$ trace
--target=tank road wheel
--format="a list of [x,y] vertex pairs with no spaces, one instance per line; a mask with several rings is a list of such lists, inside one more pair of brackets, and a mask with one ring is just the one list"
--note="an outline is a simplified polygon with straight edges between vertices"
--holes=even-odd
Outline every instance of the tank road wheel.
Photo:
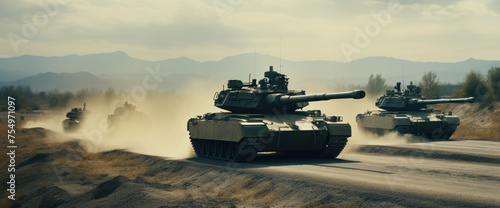
[[196,143],[198,150],[197,155],[202,156],[206,153],[205,152],[204,140],[202,140],[196,139]]
[[222,158],[223,158],[224,154],[224,141],[216,141],[217,157]]
[[211,141],[209,140],[203,140],[204,151],[204,155],[206,156],[210,156],[211,151],[210,147],[211,149],[211,144],[210,146]]
[[217,147],[216,142],[218,141],[210,141],[210,151],[211,149],[210,154],[210,156],[214,157],[217,156]]
[[230,142],[232,143],[231,160],[235,162],[250,162],[255,158],[257,154],[256,150],[252,147],[248,145],[245,144],[244,140],[239,141],[241,142]]
[[231,159],[232,147],[232,142],[225,141],[221,143],[223,143],[224,158],[227,159]]
[[231,157],[230,158],[231,160],[235,160],[237,155],[238,155],[239,151],[238,150],[238,144],[240,143],[234,142],[229,142],[228,146],[230,146],[230,153]]
[[320,157],[327,158],[336,158],[342,151],[346,145],[347,143],[347,138],[345,137],[330,137],[327,145],[323,150],[321,154],[320,153]]

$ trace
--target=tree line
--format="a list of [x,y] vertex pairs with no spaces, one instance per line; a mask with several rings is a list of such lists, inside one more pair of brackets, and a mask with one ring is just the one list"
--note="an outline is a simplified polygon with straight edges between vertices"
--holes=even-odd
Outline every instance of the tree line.
[[58,90],[44,91],[39,92],[32,90],[30,86],[4,86],[0,88],[0,96],[2,99],[0,102],[0,110],[4,111],[7,110],[7,97],[9,96],[16,99],[16,110],[25,110],[29,111],[34,110],[46,109],[63,107],[64,108],[76,103],[82,103],[89,99],[96,98],[103,98],[109,100],[113,99],[118,95],[112,87],[105,90],[84,88],[74,92],[62,92]]
[[[487,72],[486,76],[475,70],[471,70],[466,76],[462,82],[458,84],[458,89],[453,94],[453,96],[460,97],[473,97],[482,102],[500,101],[500,67],[491,67]],[[418,85],[422,90],[421,93],[423,97],[430,98],[440,97],[442,94],[442,89],[447,89],[451,84],[441,84],[435,72],[429,71],[424,74]],[[375,75],[371,74],[369,78],[368,83],[365,88],[368,94],[372,96],[378,96],[384,93],[386,89],[390,89],[391,87],[386,85],[386,80],[379,74]]]

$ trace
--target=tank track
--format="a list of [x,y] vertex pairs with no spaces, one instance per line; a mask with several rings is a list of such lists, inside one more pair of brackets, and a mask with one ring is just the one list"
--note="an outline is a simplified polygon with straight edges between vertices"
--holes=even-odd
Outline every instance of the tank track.
[[371,128],[366,128],[358,126],[359,129],[363,131],[369,132],[379,135],[377,136],[382,136],[390,132],[396,132],[400,135],[411,134],[411,135],[422,136],[426,137],[427,139],[434,140],[448,140],[453,134],[456,130],[458,126],[459,125],[447,125],[442,131],[442,132],[437,139],[436,137],[431,134],[419,134],[411,131],[411,126],[396,126],[394,129],[390,130]]
[[433,140],[448,140],[456,130],[458,126],[459,125],[448,125],[439,133],[441,134],[435,135],[431,135],[433,134],[426,135],[427,138]]
[[250,162],[254,159],[257,154],[256,150],[252,146],[245,143],[244,140],[237,142],[221,141],[213,140],[197,139],[191,138],[191,143],[195,152],[198,157],[217,159],[229,161],[234,162]]
[[445,135],[447,135],[447,137],[443,139],[449,139],[451,137],[456,130],[458,126],[459,125],[448,125],[444,130]]
[[331,136],[328,141],[328,143],[326,147],[322,150],[321,149],[321,153],[319,156],[323,158],[336,158],[342,151],[346,145],[347,143],[347,137],[335,137]]
[[[223,160],[234,162],[250,162],[256,157],[257,153],[253,146],[249,144],[243,140],[239,142],[218,141],[214,140],[195,139],[191,138],[191,143],[196,154],[199,158],[200,157]],[[317,151],[316,155],[322,158],[336,158],[343,150],[347,143],[347,137],[330,137],[327,144],[323,150]]]

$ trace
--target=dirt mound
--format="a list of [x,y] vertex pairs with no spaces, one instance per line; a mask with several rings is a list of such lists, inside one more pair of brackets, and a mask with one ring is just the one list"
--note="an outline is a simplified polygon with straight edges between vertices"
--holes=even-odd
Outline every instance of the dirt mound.
[[457,130],[451,138],[485,139],[500,139],[500,123],[498,122],[500,119],[500,102],[495,102],[491,104],[474,103],[460,104],[442,104],[435,107],[445,112],[451,112],[455,115],[460,116],[461,124]]
[[56,186],[52,186],[48,188],[40,190],[42,197],[39,207],[42,208],[47,208],[56,207],[64,203],[66,198],[70,197],[69,196],[68,192]]
[[105,197],[106,197],[114,192],[114,191],[125,183],[128,182],[130,182],[130,180],[123,176],[117,176],[112,179],[108,181],[102,183],[98,185],[94,191],[94,199],[99,199]]
[[28,135],[32,135],[43,138],[47,137],[47,135],[53,133],[52,131],[43,128],[37,127],[35,128],[24,128],[19,131],[20,134]]
[[20,168],[24,166],[32,163],[41,162],[48,162],[50,154],[49,154],[39,153],[41,154],[36,154],[36,155],[20,163],[18,167]]

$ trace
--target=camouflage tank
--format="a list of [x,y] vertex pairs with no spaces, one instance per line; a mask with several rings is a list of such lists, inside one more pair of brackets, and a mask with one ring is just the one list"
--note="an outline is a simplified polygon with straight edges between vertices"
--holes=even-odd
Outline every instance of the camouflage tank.
[[382,136],[388,132],[397,132],[400,134],[410,134],[423,136],[432,139],[449,139],[460,124],[460,120],[458,116],[454,116],[451,112],[444,113],[438,110],[432,109],[428,109],[427,105],[443,103],[462,103],[475,101],[473,97],[466,98],[438,99],[428,99],[422,98],[420,93],[421,88],[410,83],[402,93],[400,81],[398,82],[394,90],[387,90],[386,94],[378,98],[376,102],[376,106],[384,110],[370,110],[362,114],[357,114],[356,121],[359,129],[366,131],[375,133]]
[[66,114],[67,119],[63,120],[62,125],[64,132],[73,132],[79,129],[87,113],[86,108],[86,103],[84,103],[83,108],[72,108],[71,111]]
[[298,109],[308,106],[308,102],[334,99],[351,98],[359,99],[365,97],[365,92],[361,90],[339,93],[327,93],[306,95],[304,91],[288,90],[288,79],[286,75],[275,72],[271,66],[269,71],[265,72],[265,78],[257,82],[256,78],[247,84],[239,80],[228,80],[227,89],[214,94],[214,106],[231,112],[208,113],[189,120],[188,127],[191,142],[197,156],[221,159],[239,162],[252,161],[259,152],[306,152],[320,157],[333,158],[337,157],[346,145],[347,138],[351,136],[351,126],[343,121],[342,116],[326,116],[318,110],[303,111]]
[[125,128],[130,127],[138,128],[142,127],[149,126],[151,123],[147,116],[143,113],[135,110],[137,107],[131,103],[125,102],[123,106],[120,106],[115,109],[112,115],[108,115],[108,116],[107,122],[108,128],[112,128],[120,126]]

